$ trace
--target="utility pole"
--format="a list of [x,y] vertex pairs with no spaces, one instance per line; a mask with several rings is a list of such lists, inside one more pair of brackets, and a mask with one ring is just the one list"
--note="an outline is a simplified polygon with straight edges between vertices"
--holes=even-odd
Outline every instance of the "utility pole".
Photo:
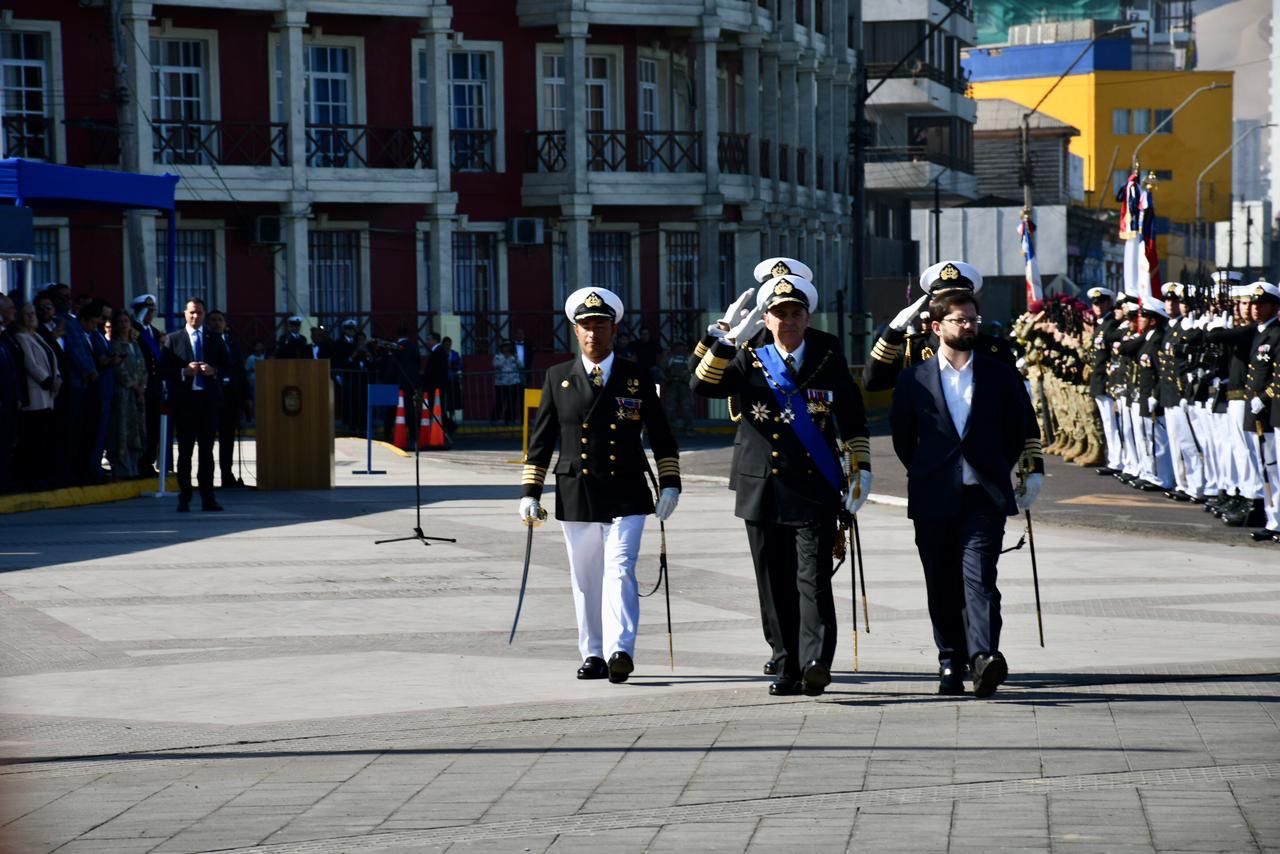
[[[125,0],[110,0],[106,7],[112,52],[117,113],[119,164],[123,171],[129,173],[140,173],[139,147],[141,136],[134,118],[134,91],[130,84],[131,65],[130,59],[135,53],[126,28],[130,25],[125,19]],[[126,284],[125,302],[133,295],[150,292],[146,277],[147,266],[144,216],[141,210],[129,209],[126,214],[125,228],[131,278],[131,284]]]
[[1245,275],[1247,281],[1251,275],[1252,261],[1252,256],[1251,252],[1252,246],[1252,231],[1253,223],[1251,206],[1246,200],[1244,204],[1246,216],[1246,231],[1245,244],[1246,254]]
[[933,182],[934,184],[934,206],[932,210],[933,220],[933,253],[932,262],[936,263],[941,260],[940,243],[940,234],[941,216],[942,210],[940,204],[940,180],[942,173],[940,172]]

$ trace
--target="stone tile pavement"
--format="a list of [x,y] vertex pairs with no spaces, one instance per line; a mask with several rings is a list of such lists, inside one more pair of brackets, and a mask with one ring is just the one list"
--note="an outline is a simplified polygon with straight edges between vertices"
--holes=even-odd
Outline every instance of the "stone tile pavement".
[[[387,476],[363,477],[364,445],[339,441],[339,489],[322,493],[224,492],[225,513],[176,515],[171,498],[8,516],[0,522],[0,739],[9,762],[0,769],[0,824],[10,850],[25,852],[411,852],[1142,851],[1280,851],[1280,574],[1276,551],[1040,525],[1036,528],[1047,647],[1039,648],[1027,552],[1010,552],[1000,563],[1011,680],[991,701],[937,696],[924,595],[909,524],[900,506],[873,503],[860,515],[871,623],[858,637],[858,672],[853,671],[849,568],[836,577],[842,636],[835,684],[823,698],[770,698],[759,669],[765,656],[745,538],[716,475],[692,479],[668,530],[676,666],[669,667],[662,595],[644,602],[636,675],[625,686],[576,681],[576,640],[560,535],[554,522],[536,531],[529,592],[514,646],[507,643],[525,540],[515,516],[518,472],[509,450],[425,456],[423,528],[457,544],[372,544],[414,527],[412,461],[374,451]],[[642,551],[641,584],[656,578],[659,539],[651,528]]]

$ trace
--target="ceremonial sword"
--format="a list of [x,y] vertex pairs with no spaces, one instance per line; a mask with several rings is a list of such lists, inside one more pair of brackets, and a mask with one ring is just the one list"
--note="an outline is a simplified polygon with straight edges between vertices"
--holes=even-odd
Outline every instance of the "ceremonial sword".
[[[1034,535],[1030,510],[1029,507],[1024,511],[1033,577],[1033,584],[1036,607],[1036,612],[1040,647],[1045,647],[1043,625],[1038,577],[1038,568],[1034,542]],[[1031,467],[1024,465],[1020,474],[1025,494],[1025,487],[1026,477]]]
[[530,564],[534,528],[546,521],[547,515],[546,510],[539,505],[536,518],[524,519],[527,529],[526,547],[523,565],[523,569],[517,605],[509,638],[508,645],[512,644],[517,628],[523,603],[525,597]]
[[1255,418],[1254,425],[1258,443],[1260,465],[1267,503],[1269,507],[1273,502],[1273,489],[1267,474],[1267,462],[1265,456],[1265,450],[1264,429],[1261,421]]

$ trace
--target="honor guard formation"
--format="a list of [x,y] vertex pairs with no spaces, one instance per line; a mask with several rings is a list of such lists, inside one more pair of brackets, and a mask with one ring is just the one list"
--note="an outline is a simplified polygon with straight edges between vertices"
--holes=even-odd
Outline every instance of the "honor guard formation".
[[1167,283],[1157,299],[1140,300],[1099,287],[1088,290],[1089,305],[1063,297],[1033,303],[1015,325],[1015,337],[1025,350],[1024,361],[1045,451],[1145,492],[1158,492],[1174,502],[1196,502],[1231,527],[1247,528],[1253,541],[1280,542],[1280,493],[1276,465],[1277,438],[1280,433],[1280,373],[1275,370],[1273,354],[1280,351],[1280,287],[1264,281],[1245,283],[1237,272],[1219,272],[1208,285]]
[[[819,696],[829,686],[837,642],[837,620],[832,578],[851,546],[861,551],[856,517],[873,488],[869,433],[862,396],[835,337],[809,324],[820,303],[811,268],[794,258],[764,259],[753,271],[757,285],[741,294],[710,327],[691,358],[690,389],[703,397],[726,400],[736,433],[729,483],[736,515],[743,520],[756,577],[770,694]],[[867,386],[893,390],[893,447],[908,474],[908,514],[914,523],[939,663],[939,694],[964,694],[969,680],[977,697],[990,697],[1009,674],[999,647],[1001,620],[996,571],[1006,518],[1030,511],[1044,477],[1039,429],[1028,393],[1006,342],[978,333],[980,272],[961,261],[934,264],[920,279],[925,295],[902,311],[876,345]],[[548,371],[524,469],[519,515],[530,531],[547,516],[540,505],[547,471],[555,457],[556,517],[562,524],[578,626],[581,678],[625,682],[635,668],[635,640],[639,614],[636,560],[647,515],[670,519],[681,491],[677,444],[650,379],[611,352],[624,306],[615,294],[590,286],[574,292],[564,304],[582,352]],[[649,470],[642,433],[656,458],[657,478]],[[926,332],[908,333],[922,311],[928,319]],[[665,576],[665,533],[659,581]]]

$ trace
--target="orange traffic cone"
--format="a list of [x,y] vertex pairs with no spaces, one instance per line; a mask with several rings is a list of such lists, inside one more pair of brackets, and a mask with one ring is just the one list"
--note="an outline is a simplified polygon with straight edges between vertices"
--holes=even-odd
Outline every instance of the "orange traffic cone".
[[426,447],[431,448],[444,448],[446,444],[446,439],[443,426],[440,389],[436,389],[432,409],[432,414]]
[[429,435],[431,418],[430,409],[431,404],[428,393],[424,391],[422,397],[422,403],[418,435],[417,443],[417,447],[430,447],[429,440]]
[[402,450],[407,450],[409,441],[406,419],[405,414],[403,389],[401,390],[398,399],[393,437],[393,444],[398,448]]

